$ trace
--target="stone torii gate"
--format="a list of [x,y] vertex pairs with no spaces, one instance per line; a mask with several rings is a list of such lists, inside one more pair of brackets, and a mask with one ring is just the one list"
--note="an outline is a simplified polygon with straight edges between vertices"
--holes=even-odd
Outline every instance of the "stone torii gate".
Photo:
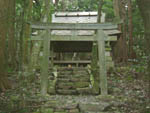
[[[106,24],[88,23],[80,23],[76,24],[68,23],[32,23],[31,26],[32,29],[41,30],[46,30],[38,36],[32,38],[31,40],[42,40],[44,44],[43,49],[43,57],[41,73],[41,92],[42,94],[46,94],[47,92],[48,72],[49,68],[49,57],[51,53],[50,52],[51,43],[54,42],[60,41],[79,42],[84,42],[88,41],[93,42],[97,41],[98,46],[99,72],[100,73],[99,75],[100,81],[99,86],[101,90],[101,95],[106,95],[108,94],[107,81],[106,67],[105,52],[105,41],[108,41],[115,37],[111,36],[109,36],[105,34],[103,30],[117,29],[117,25],[110,24]],[[63,36],[59,35],[52,35],[51,32],[53,30],[95,30],[96,32],[96,34],[92,36],[78,36],[74,34],[67,36],[68,35]],[[52,63],[51,61],[50,63]]]

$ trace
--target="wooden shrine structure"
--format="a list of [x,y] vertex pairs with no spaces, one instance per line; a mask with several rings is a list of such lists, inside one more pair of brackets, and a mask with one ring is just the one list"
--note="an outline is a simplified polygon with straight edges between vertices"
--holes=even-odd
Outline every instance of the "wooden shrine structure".
[[[65,57],[61,58],[55,57],[54,62],[55,65],[66,65],[71,64],[77,66],[86,66],[87,64],[91,64],[91,54],[92,42],[85,43],[80,41],[80,42],[78,41],[76,45],[76,42],[68,44],[66,48],[63,44],[65,43],[59,43],[59,49],[56,47],[58,47],[56,43],[55,44],[55,51],[60,52],[64,52],[63,56]],[[52,17],[52,23],[97,23],[97,12],[56,12]],[[106,57],[106,65],[107,69],[114,66],[114,63],[112,57],[112,51],[113,47],[119,36],[120,33],[121,32],[116,29],[103,30],[105,31],[103,32],[109,36],[109,38],[106,42],[105,40],[105,47],[106,53],[105,51]],[[52,34],[55,35],[63,36],[65,35],[69,36],[73,34],[79,36],[91,36],[95,35],[95,31],[93,30],[54,30],[53,29]],[[101,20],[102,23],[105,23],[105,13],[102,13]],[[68,57],[68,56],[73,53],[69,53],[67,52],[72,52],[73,50],[77,52],[72,58]],[[61,47],[62,49],[63,50],[59,51]],[[89,38],[89,40],[92,40],[92,38]],[[83,53],[79,53],[81,52],[81,48]],[[78,37],[79,40],[82,38]],[[69,51],[68,49],[69,47],[70,49]],[[79,49],[80,51],[80,52],[78,51]],[[74,46],[76,47],[73,47]],[[67,48],[67,51],[66,49]]]
[[[54,63],[63,63],[63,61],[54,61],[53,57],[53,53],[56,52],[92,52],[93,43],[96,42],[98,46],[98,55],[99,75],[98,75],[100,80],[99,85],[98,87],[102,90],[100,91],[102,95],[106,95],[108,94],[107,85],[107,74],[106,64],[107,64],[106,60],[107,56],[106,53],[110,54],[111,49],[107,50],[106,45],[109,41],[108,45],[110,48],[110,43],[116,41],[117,41],[118,34],[120,34],[121,33],[117,30],[118,26],[110,23],[104,23],[100,24],[94,23],[68,23],[68,21],[63,22],[65,23],[55,23],[57,22],[51,23],[33,23],[31,24],[31,28],[35,30],[41,30],[43,31],[40,35],[36,36],[32,36],[31,40],[36,40],[43,41],[43,55],[42,72],[41,78],[43,81],[47,79],[48,79],[48,73],[49,67],[54,65]],[[64,15],[59,14],[58,16],[63,17]],[[50,55],[51,56],[51,60],[50,61],[49,60]],[[46,87],[45,83],[42,85]],[[75,16],[79,16],[79,13],[78,15]],[[50,65],[49,66],[49,61],[50,63]],[[66,32],[70,31],[69,32],[69,33]],[[86,15],[81,15],[84,16]],[[91,62],[90,60],[89,63]]]

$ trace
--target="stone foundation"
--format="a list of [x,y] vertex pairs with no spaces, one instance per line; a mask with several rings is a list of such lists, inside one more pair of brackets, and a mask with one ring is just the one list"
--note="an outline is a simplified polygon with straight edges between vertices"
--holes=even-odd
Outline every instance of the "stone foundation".
[[85,96],[79,95],[77,96],[73,95],[72,96],[66,95],[68,96],[62,95],[54,95],[49,97],[49,101],[48,101],[40,108],[35,112],[33,113],[119,113],[119,112],[107,110],[110,108],[114,106],[116,106],[120,105],[120,103],[112,101],[111,99],[106,101],[102,100],[100,100],[96,97],[95,96],[83,95]]

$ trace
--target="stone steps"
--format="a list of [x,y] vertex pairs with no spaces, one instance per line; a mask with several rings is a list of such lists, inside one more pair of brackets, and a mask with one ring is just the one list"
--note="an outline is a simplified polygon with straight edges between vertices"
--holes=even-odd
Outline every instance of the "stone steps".
[[66,94],[70,95],[79,94],[84,94],[84,90],[85,91],[85,95],[88,91],[86,90],[90,90],[89,85],[90,87],[90,76],[86,68],[60,68],[59,70],[58,68],[58,73],[56,85],[56,92],[59,94],[68,95]]

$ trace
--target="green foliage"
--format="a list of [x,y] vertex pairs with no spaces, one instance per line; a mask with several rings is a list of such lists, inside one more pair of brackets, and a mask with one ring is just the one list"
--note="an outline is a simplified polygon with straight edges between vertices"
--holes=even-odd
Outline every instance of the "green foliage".
[[[33,6],[32,16],[34,21],[40,21],[42,17],[44,12],[44,7],[46,6],[43,5],[43,1],[39,1],[38,3],[34,3]],[[55,10],[54,11],[55,8],[53,4],[50,4],[50,9],[49,7],[50,11],[50,15],[49,13],[50,20],[48,21],[51,21],[51,14],[53,14]]]
[[[94,11],[98,9],[98,0],[68,0],[68,3],[64,5],[66,5],[66,8],[64,8],[68,11]],[[63,3],[61,0],[58,4],[58,6],[57,10],[62,11],[63,9]]]
[[134,65],[133,68],[136,72],[141,73],[145,73],[146,71],[146,66],[144,65]]
[[8,66],[7,71],[9,73],[13,72],[13,70],[10,66],[9,68]]
[[[143,36],[144,34],[143,35],[144,29],[144,28],[142,20],[139,9],[138,8],[137,3],[135,2],[133,2],[132,8],[132,12],[133,16],[132,14],[133,20],[133,25],[134,25],[133,29],[134,27],[133,32],[133,36],[139,36],[137,35]],[[139,31],[140,31],[140,32],[139,33]]]
[[134,45],[134,50],[136,51],[137,55],[138,56],[140,57],[145,55],[145,52],[144,47],[145,43],[144,40],[145,42],[144,33],[144,27],[141,15],[140,16],[140,12],[137,5],[136,1],[133,1],[132,4],[132,12],[133,26],[133,31]]
[[79,6],[78,5],[79,9],[79,10],[84,11],[90,11],[97,10],[98,6],[97,3],[98,5],[98,1],[94,0],[79,0],[79,4],[78,2]]
[[112,21],[112,20],[114,17],[114,12],[113,5],[113,1],[111,0],[104,0],[104,4],[102,8],[102,11],[106,13],[106,21]]
[[38,4],[34,3],[33,4],[33,20],[38,21],[40,21],[41,17],[42,9],[42,1],[41,2],[40,0]]

